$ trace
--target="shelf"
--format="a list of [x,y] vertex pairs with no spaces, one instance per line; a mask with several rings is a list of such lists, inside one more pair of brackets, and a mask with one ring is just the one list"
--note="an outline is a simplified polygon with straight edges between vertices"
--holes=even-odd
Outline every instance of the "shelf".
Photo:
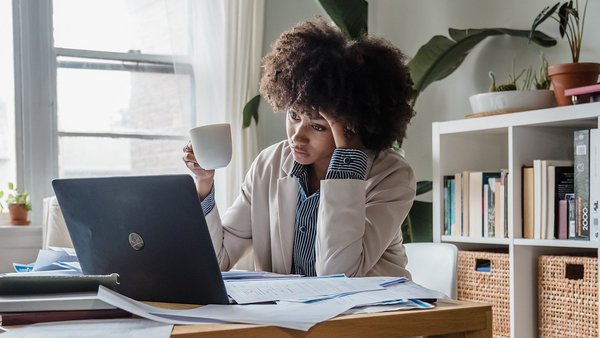
[[519,246],[533,246],[554,247],[577,248],[585,248],[598,249],[600,242],[595,241],[591,241],[565,240],[547,240],[525,239],[514,239],[514,245]]
[[575,106],[568,106],[537,110],[476,118],[449,121],[434,123],[439,125],[439,134],[445,134],[469,132],[488,130],[492,131],[513,126],[559,126],[589,128],[595,128],[598,124],[598,113],[600,110],[600,103],[591,103]]
[[[577,254],[599,256],[600,242],[592,241],[524,239],[522,232],[522,166],[532,164],[535,159],[573,159],[573,134],[574,130],[598,128],[600,122],[600,102],[578,105],[452,121],[436,122],[432,124],[433,202],[433,241],[453,243],[461,250],[503,251],[509,253],[510,275],[507,280],[509,284],[511,337],[538,337],[537,319],[538,313],[538,260],[541,255],[566,255]],[[507,192],[507,206],[508,238],[498,238],[455,236],[445,236],[443,222],[444,176],[467,171],[496,171],[508,169]]]
[[462,243],[479,244],[483,244],[490,245],[488,244],[501,245],[510,245],[510,240],[506,238],[479,238],[464,236],[442,236],[441,239],[444,242]]

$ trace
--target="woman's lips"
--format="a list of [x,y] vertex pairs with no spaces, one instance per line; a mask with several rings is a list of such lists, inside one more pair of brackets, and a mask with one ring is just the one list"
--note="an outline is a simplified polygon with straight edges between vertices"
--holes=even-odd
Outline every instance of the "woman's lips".
[[305,151],[295,148],[293,148],[293,152],[296,157],[301,157],[305,158],[309,156],[309,153]]

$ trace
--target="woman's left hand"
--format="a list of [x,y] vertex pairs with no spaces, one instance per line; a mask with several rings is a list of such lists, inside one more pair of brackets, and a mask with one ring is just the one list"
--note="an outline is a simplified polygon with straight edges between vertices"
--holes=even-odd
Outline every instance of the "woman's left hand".
[[344,122],[340,120],[333,118],[329,115],[323,112],[320,112],[320,115],[328,122],[330,127],[333,134],[335,144],[336,148],[359,149],[364,149],[365,147],[360,136],[356,131],[351,128]]

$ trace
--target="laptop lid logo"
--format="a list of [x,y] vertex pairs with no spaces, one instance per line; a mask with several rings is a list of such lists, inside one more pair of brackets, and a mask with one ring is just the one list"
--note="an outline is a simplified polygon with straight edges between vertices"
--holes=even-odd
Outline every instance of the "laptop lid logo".
[[130,233],[128,237],[130,246],[135,250],[138,251],[144,248],[144,241],[142,237],[139,234],[135,233]]

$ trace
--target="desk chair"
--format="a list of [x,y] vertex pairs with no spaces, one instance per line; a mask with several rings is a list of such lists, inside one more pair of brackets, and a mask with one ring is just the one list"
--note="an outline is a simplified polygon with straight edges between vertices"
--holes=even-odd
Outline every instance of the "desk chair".
[[407,270],[411,273],[413,281],[428,288],[445,293],[452,299],[456,299],[457,295],[457,269],[458,249],[454,244],[444,243],[404,243],[408,259]]
[[57,200],[55,196],[54,196],[43,199],[43,220],[42,224],[43,228],[43,249],[46,249],[50,246],[74,248],[64,219]]

